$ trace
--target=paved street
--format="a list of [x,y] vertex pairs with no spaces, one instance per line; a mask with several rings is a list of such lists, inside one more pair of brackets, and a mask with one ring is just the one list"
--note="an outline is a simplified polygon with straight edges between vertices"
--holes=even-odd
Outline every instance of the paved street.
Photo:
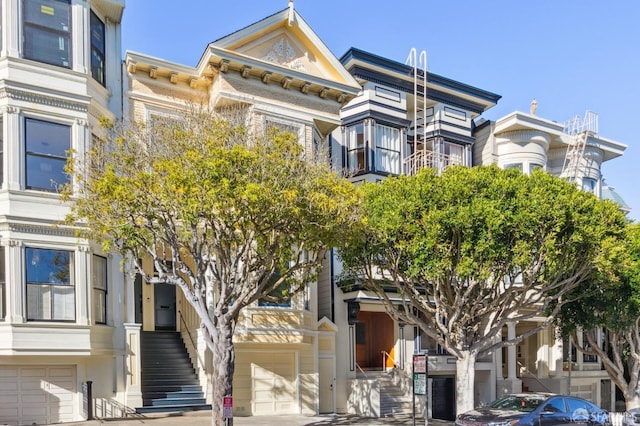
[[[282,416],[270,416],[236,417],[234,421],[234,426],[268,426],[272,425],[295,426],[317,426],[340,425],[414,425],[411,415],[403,415],[391,418],[364,418],[348,415],[305,416],[299,415],[284,415]],[[181,425],[202,426],[211,424],[210,412],[196,412],[184,414],[158,416],[150,417],[142,416],[125,419],[114,419],[96,420],[81,422],[65,423],[64,426],[129,426],[148,425],[152,426],[171,425]],[[438,420],[429,420],[429,426],[452,426],[453,422]],[[420,418],[415,421],[416,426],[424,426],[424,420]]]

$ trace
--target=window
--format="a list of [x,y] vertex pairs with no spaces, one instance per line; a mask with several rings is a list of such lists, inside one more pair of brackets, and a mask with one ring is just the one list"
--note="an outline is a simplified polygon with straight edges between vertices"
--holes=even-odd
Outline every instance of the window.
[[70,42],[71,38],[71,0],[23,0],[23,7],[23,54],[25,58],[68,68],[72,67]]
[[522,172],[523,168],[523,164],[521,163],[508,163],[510,164],[506,164],[502,167],[506,170],[511,169],[515,169],[521,172]]
[[102,85],[105,86],[105,25],[92,10],[91,13],[90,21],[91,41],[91,71],[92,77]]
[[56,191],[58,185],[69,182],[69,176],[63,171],[67,158],[67,152],[70,148],[71,132],[70,126],[47,122],[35,119],[25,118],[26,171],[26,188],[48,191]]
[[[258,306],[265,307],[291,307],[291,301],[292,297],[290,284],[286,280],[277,287],[270,292],[265,296],[258,301]],[[275,283],[280,277],[280,273],[276,272],[271,278],[271,282]]]
[[[583,362],[586,363],[597,363],[598,359],[596,355],[592,355],[584,353],[583,354]],[[587,336],[587,332],[585,331],[582,335],[583,348],[586,350],[591,350],[591,346],[588,341]],[[597,339],[597,334],[598,336],[597,330],[595,330],[591,331],[593,339]]]
[[287,132],[291,133],[295,136],[300,143],[304,143],[304,136],[301,127],[295,124],[276,120],[269,118],[265,119],[265,129],[269,129],[274,128],[281,132]]
[[541,170],[545,168],[542,165],[534,163],[530,163],[529,166],[529,174],[534,174],[532,173],[536,170]]
[[0,321],[4,320],[6,313],[6,287],[5,280],[6,282],[5,265],[5,254],[4,247],[0,245]]
[[364,125],[363,122],[347,127],[347,169],[351,172],[357,172],[366,170],[364,129]]
[[400,131],[399,129],[378,124],[375,124],[375,167],[376,171],[394,174],[400,174]]
[[445,162],[446,166],[455,165],[464,165],[463,162],[464,154],[464,150],[463,146],[453,143],[445,142],[444,145]]
[[585,178],[587,177],[583,178],[582,179],[582,190],[586,192],[589,192],[594,194],[596,193],[597,183],[596,179],[590,178]]
[[94,255],[93,258],[93,272],[92,276],[93,294],[93,314],[94,322],[98,324],[106,324],[107,317],[106,314],[107,278],[107,260],[105,257]]
[[60,321],[75,321],[75,290],[73,276],[73,253],[69,251],[49,249],[31,248],[26,248],[26,273],[27,295],[27,320]]

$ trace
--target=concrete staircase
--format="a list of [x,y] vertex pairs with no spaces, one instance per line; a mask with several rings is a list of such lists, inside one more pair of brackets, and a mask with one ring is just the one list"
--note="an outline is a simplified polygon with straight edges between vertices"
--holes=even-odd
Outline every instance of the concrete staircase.
[[142,413],[171,412],[178,412],[202,410],[210,410],[212,406],[207,404],[197,376],[180,335],[176,332],[142,332],[141,337],[141,346],[142,356],[141,367],[143,407],[137,408],[135,412]]
[[413,402],[411,393],[411,389],[407,389],[406,381],[403,382],[401,375],[393,370],[384,372],[367,372],[368,377],[377,378],[379,384],[380,398],[380,417],[395,417],[399,415],[410,414],[413,412]]

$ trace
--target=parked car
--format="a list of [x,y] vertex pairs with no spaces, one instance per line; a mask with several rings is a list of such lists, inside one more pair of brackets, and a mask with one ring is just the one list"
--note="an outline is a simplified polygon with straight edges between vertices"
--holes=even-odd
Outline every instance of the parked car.
[[590,402],[577,397],[544,393],[524,393],[508,395],[500,398],[486,406],[458,415],[455,422],[456,426],[553,426],[565,424],[575,426],[611,426],[609,413]]
[[637,408],[625,411],[623,418],[622,423],[623,426],[636,426],[640,425],[640,408]]

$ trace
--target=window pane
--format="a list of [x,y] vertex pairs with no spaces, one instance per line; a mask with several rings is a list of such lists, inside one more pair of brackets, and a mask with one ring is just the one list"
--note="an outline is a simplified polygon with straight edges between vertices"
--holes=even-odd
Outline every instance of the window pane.
[[[286,280],[266,295],[266,297],[259,299],[258,305],[265,307],[291,307],[291,286]],[[280,277],[280,273],[276,272],[272,277],[270,281],[272,286]]]
[[463,160],[464,148],[460,145],[446,142],[444,143],[445,157],[445,162],[447,166],[452,165],[463,165]]
[[347,129],[347,166],[348,170],[354,172],[366,170],[365,157],[365,151],[364,128],[363,122],[352,126]]
[[71,253],[67,251],[46,249],[26,248],[26,255],[27,266],[26,277],[27,283],[45,283],[65,285],[71,285],[70,273]]
[[104,69],[105,55],[105,25],[92,10],[91,15],[91,69],[92,77],[101,84],[105,86],[105,73]]
[[23,53],[24,57],[42,62],[69,68],[71,67],[70,44],[71,23],[70,6],[70,0],[24,0],[24,21],[23,30],[24,38]]
[[375,167],[376,171],[396,174],[400,173],[400,133],[399,129],[377,124],[376,123],[375,130],[376,149],[375,156]]
[[24,19],[25,23],[34,24],[41,27],[63,32],[70,33],[70,0],[24,0]]
[[70,148],[71,130],[70,126],[26,118],[25,123],[26,167],[26,184],[27,188],[47,190],[56,190],[56,184],[63,184],[70,181],[69,176],[63,171],[67,158],[67,152]]
[[100,256],[93,256],[93,275],[92,279],[93,283],[93,312],[94,322],[103,324],[106,323],[106,305],[107,283],[107,258]]
[[47,320],[70,321],[75,320],[75,290],[72,273],[73,257],[71,252],[60,250],[26,248],[27,314],[27,320]]
[[26,118],[26,152],[33,153],[43,154],[60,157],[66,159],[66,153],[70,148],[70,142],[71,130],[70,126],[33,119]]

